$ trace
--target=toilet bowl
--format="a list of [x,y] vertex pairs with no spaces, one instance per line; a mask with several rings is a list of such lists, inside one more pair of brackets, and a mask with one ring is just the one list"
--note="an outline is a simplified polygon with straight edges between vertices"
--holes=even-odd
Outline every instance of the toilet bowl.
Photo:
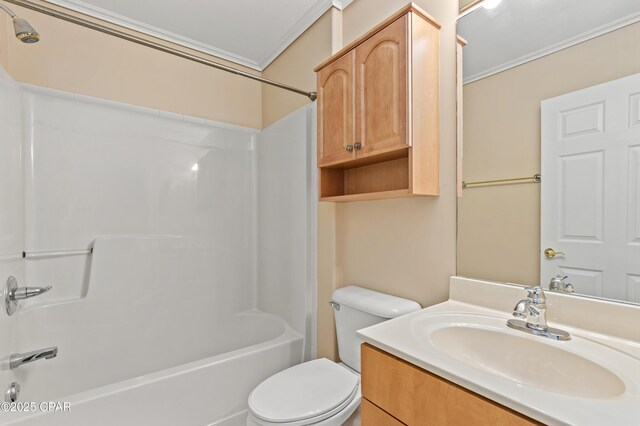
[[249,411],[247,422],[247,426],[301,426],[305,425],[324,426],[360,426],[360,408],[361,396],[360,373],[360,346],[363,342],[356,334],[357,330],[421,309],[420,305],[416,302],[354,286],[347,286],[334,291],[331,303],[334,309],[339,356],[343,363],[336,363],[325,358],[313,360],[291,367],[268,378],[254,389],[248,399]]
[[338,364],[323,358],[297,365],[272,376],[254,389],[249,398],[249,416],[246,425],[255,426],[299,426],[303,425],[340,426],[351,420],[349,424],[356,426],[360,423],[354,423],[354,418],[358,417],[361,398],[360,375],[343,364]]

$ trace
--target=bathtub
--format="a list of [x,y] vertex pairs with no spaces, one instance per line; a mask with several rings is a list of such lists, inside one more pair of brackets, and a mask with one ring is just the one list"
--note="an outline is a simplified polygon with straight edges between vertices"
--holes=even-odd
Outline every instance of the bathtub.
[[0,413],[0,424],[41,425],[244,425],[247,399],[252,389],[263,380],[277,372],[303,361],[304,339],[281,318],[258,310],[252,298],[251,287],[243,284],[239,277],[223,275],[218,265],[235,261],[224,249],[212,248],[197,240],[175,237],[125,237],[98,237],[93,245],[85,294],[78,299],[56,300],[54,290],[43,295],[41,304],[26,304],[16,317],[14,328],[16,332],[15,352],[24,352],[37,347],[59,346],[56,359],[37,361],[11,371],[22,389],[18,402],[70,402],[70,412],[36,413]]
[[180,426],[197,425],[238,426],[246,424],[248,396],[255,386],[270,376],[302,361],[303,338],[278,317],[257,311],[238,314],[229,330],[237,337],[235,341],[236,349],[229,347],[227,352],[149,374],[93,389],[56,400],[62,407],[68,401],[69,411],[40,411],[40,400],[34,413],[0,413],[2,424],[38,426],[73,425],[161,425]]

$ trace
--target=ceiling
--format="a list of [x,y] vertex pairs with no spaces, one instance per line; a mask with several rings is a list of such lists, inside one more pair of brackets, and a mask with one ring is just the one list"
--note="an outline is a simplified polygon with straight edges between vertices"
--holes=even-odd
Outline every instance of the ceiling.
[[496,8],[488,10],[480,7],[460,18],[458,22],[458,34],[467,40],[469,44],[463,48],[463,79],[466,84],[507,69],[538,58],[621,27],[640,21],[640,0],[504,0]]
[[270,63],[290,44],[332,6],[342,9],[353,0],[192,0],[186,1],[162,0],[48,0],[46,1],[170,41],[261,71]]

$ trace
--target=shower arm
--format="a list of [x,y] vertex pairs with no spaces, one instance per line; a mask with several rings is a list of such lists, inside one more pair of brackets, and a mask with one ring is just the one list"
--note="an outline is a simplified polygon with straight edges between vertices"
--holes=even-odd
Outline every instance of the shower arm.
[[7,13],[12,19],[17,17],[17,15],[7,7],[0,3],[0,9],[1,9]]
[[[161,44],[135,35],[72,15],[65,12],[26,0],[3,0],[9,3],[22,7],[68,22],[125,40],[185,59],[215,68],[216,69],[234,74],[289,91],[308,97],[312,102],[318,98],[316,92],[310,92],[268,79],[207,59],[167,46]],[[16,15],[0,3],[0,8],[9,12],[12,17]]]

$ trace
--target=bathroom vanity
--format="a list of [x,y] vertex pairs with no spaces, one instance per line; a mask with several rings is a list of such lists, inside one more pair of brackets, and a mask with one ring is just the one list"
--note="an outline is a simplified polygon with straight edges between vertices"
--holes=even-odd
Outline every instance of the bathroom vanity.
[[558,340],[517,330],[507,326],[515,305],[527,300],[523,287],[452,277],[448,301],[396,319],[358,331],[365,342],[362,347],[362,407],[363,425],[534,425],[541,424],[564,425],[634,425],[640,418],[640,330],[632,325],[640,322],[640,306],[546,292],[546,313],[552,326],[569,333],[569,340]]
[[494,426],[499,425],[511,426],[541,424],[533,420],[414,365],[368,344],[362,346],[362,364],[363,370],[362,383],[363,401],[362,406],[363,424],[368,425],[416,425],[423,424],[446,425],[459,425],[466,424]]

